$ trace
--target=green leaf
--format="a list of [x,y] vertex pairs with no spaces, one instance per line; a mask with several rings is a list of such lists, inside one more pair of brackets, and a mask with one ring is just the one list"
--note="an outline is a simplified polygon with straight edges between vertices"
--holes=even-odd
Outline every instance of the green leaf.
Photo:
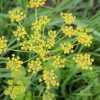
[[10,78],[11,76],[11,74],[9,73],[2,73],[1,75],[0,73],[0,78]]

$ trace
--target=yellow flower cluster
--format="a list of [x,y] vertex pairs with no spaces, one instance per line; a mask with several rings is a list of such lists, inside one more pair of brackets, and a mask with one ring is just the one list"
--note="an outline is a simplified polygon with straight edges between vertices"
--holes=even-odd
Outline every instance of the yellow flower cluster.
[[50,52],[49,53],[49,49],[50,49],[54,46],[55,42],[55,40],[57,32],[55,31],[50,30],[48,33],[48,37],[46,40],[46,37],[43,37],[42,34],[41,34],[37,32],[38,33],[34,33],[30,36],[31,38],[31,40],[25,40],[21,43],[20,44],[22,50],[26,50],[33,51],[39,55],[43,61],[44,61],[48,60],[48,56]]
[[8,84],[9,86],[4,92],[5,95],[10,95],[11,99],[14,100],[19,96],[25,92],[25,87],[24,87],[22,82],[20,81],[17,82],[15,86],[14,83],[14,81],[12,80],[8,80]]
[[[62,56],[58,55],[58,56],[53,52],[52,48],[54,49],[57,47],[55,46],[57,35],[57,31],[53,30],[49,30],[47,34],[45,31],[45,26],[50,23],[51,19],[48,18],[48,16],[42,16],[38,19],[36,19],[36,21],[32,23],[31,30],[30,30],[31,35],[28,35],[25,30],[23,26],[18,26],[16,31],[13,32],[13,34],[16,38],[17,36],[17,40],[21,40],[20,42],[21,50],[30,51],[31,51],[37,55],[38,56],[35,60],[31,60],[28,64],[28,72],[31,72],[28,74],[35,74],[39,72],[39,71],[43,71],[43,79],[38,80],[41,82],[41,81],[45,83],[46,85],[47,91],[48,91],[53,87],[58,87],[59,85],[58,78],[55,72],[55,70],[59,69],[60,68],[64,68],[65,66],[66,58],[62,58]],[[69,37],[68,39],[72,37],[75,37],[75,41],[73,41],[73,43],[77,42],[86,46],[90,46],[92,42],[92,36],[87,34],[88,31],[87,31],[82,28],[78,26],[76,28],[71,25],[74,21],[77,18],[70,13],[62,13],[61,15],[63,18],[65,22],[66,26],[61,27],[60,32],[61,30],[64,35],[61,39],[60,50],[55,53],[58,53],[59,51],[62,53],[63,50],[64,54],[67,54],[73,51],[74,45],[69,42],[66,42],[62,43],[63,40],[61,40],[66,38],[64,37]],[[23,61],[21,61],[19,57],[15,57],[15,55],[13,55],[11,59],[9,57],[7,64],[7,69],[8,67],[11,71],[11,74],[12,78],[20,80],[16,84],[11,80],[8,81],[9,86],[7,90],[5,90],[5,94],[10,96],[13,100],[14,99],[19,95],[25,92],[25,88],[22,80],[21,82],[19,77],[23,76],[27,77],[24,75],[23,74],[21,69],[25,69],[23,68],[22,67]],[[92,70],[91,64],[92,66],[93,59],[91,59],[89,54],[77,54],[76,57],[74,57],[75,62],[81,69],[86,70]],[[12,22],[17,21],[15,22],[19,22],[25,18],[26,16],[20,9],[16,9],[14,10],[9,12],[10,16]],[[30,0],[28,6],[31,8],[37,8],[42,6],[45,4],[46,0]],[[52,98],[51,94],[49,94],[48,92],[48,94],[51,100]],[[3,45],[4,43],[0,44]],[[51,66],[48,65],[51,64]],[[42,67],[43,65],[43,69]]]
[[47,17],[49,16],[41,16],[39,19],[32,23],[32,25],[31,29],[37,31],[39,31],[43,28],[41,27],[47,25],[51,20]]
[[46,1],[47,0],[30,0],[29,2],[29,6],[28,4],[29,8],[37,8],[42,6],[45,5]]
[[93,35],[89,35],[86,33],[90,32],[90,29],[86,28],[85,29],[78,25],[76,28],[76,35],[75,33],[76,37],[76,38],[79,44],[81,44],[85,46],[89,46],[87,47],[91,46],[93,37],[91,36]]
[[18,41],[22,38],[24,38],[26,33],[25,29],[23,28],[25,27],[22,27],[18,26],[16,31],[13,32],[14,36],[16,36]]
[[47,90],[46,90],[43,95],[42,100],[53,100],[55,96],[55,94]]
[[78,66],[83,70],[92,70],[93,68],[91,66],[94,60],[91,58],[90,59],[90,55],[86,53],[84,54],[77,54],[76,57],[73,58]]
[[73,23],[76,18],[76,17],[71,14],[73,13],[61,13],[61,15],[65,22],[66,23],[70,25]]
[[23,42],[20,42],[21,50],[29,51],[27,50],[32,51],[33,51],[33,45],[31,40],[23,40]]
[[43,61],[47,60],[49,59],[45,56],[49,54],[49,52],[46,48],[46,39],[45,41],[41,34],[37,33],[38,34],[33,34],[31,37],[33,41],[34,44],[33,44],[32,48],[34,52],[38,54]]
[[65,26],[62,30],[62,31],[65,35],[66,36],[71,37],[75,35],[76,31],[74,30],[72,26]]
[[52,65],[56,68],[64,68],[64,64],[66,60],[65,58],[61,58],[60,56],[53,56],[52,60],[53,58],[53,62]]
[[57,34],[56,30],[52,31],[54,30],[50,30],[48,33],[48,36],[51,38],[56,38]]
[[38,33],[34,33],[30,36],[31,40],[22,40],[24,41],[20,43],[21,49],[22,50],[29,51],[27,50],[32,51],[33,51],[39,54],[41,52],[42,54],[43,50],[43,49],[45,45],[46,41],[45,42],[42,38],[42,35]]
[[48,38],[46,42],[46,46],[49,50],[50,49],[53,47],[54,47],[55,41],[56,35],[57,37],[57,33],[54,29],[54,31],[50,30],[48,33],[49,38]]
[[78,32],[81,33],[79,32],[84,32],[84,29],[82,27],[78,25],[76,28],[77,32]]
[[43,45],[43,43],[44,43],[42,35],[38,32],[35,31],[31,36],[33,42],[38,43],[41,41]]
[[13,85],[13,80],[9,80],[7,81],[8,85]]
[[50,89],[53,85],[53,87],[58,86],[59,86],[59,82],[57,81],[57,77],[52,69],[51,71],[44,70],[43,73],[43,79],[45,82],[47,89]]
[[22,74],[23,75],[22,67],[21,67],[23,63],[20,59],[19,57],[15,57],[15,55],[13,54],[11,59],[9,58],[8,57],[7,68],[11,70],[11,76],[13,79],[12,80],[8,80],[8,82],[7,82],[9,86],[4,92],[5,95],[10,95],[10,98],[13,100],[14,100],[19,96],[25,92],[25,87],[22,80],[23,80]]
[[47,61],[51,58],[49,57],[50,55],[50,51],[48,50],[43,50],[43,54],[42,52],[39,54],[41,59],[43,60],[41,61]]
[[11,59],[9,58],[8,57],[7,68],[13,71],[14,69],[14,71],[20,69],[23,63],[20,59],[20,57],[15,57],[15,55],[13,54]]
[[[24,42],[20,43],[21,47],[22,50],[26,50],[26,51],[29,50],[29,51],[33,51],[36,53],[41,57],[42,60],[44,60],[44,61],[47,60],[48,58],[46,58],[46,55],[48,55],[49,54],[49,51],[45,49],[46,46],[45,45],[46,44],[46,41],[42,40],[41,38],[40,39],[38,39],[38,36],[36,40],[35,39],[32,39],[32,41],[31,40],[27,41],[26,40]],[[32,43],[33,40],[33,43]],[[35,38],[35,37],[34,37]],[[37,39],[38,39],[38,40]]]
[[42,67],[41,65],[41,61],[37,58],[36,60],[32,60],[29,64],[28,62],[28,72],[32,72],[34,74],[40,71]]
[[85,28],[85,29],[78,25],[77,27],[76,25],[76,30],[77,34],[85,32],[83,33],[86,33],[91,32],[89,28]]
[[89,46],[93,43],[92,42],[93,37],[92,36],[87,34],[88,33],[81,33],[79,34],[78,34],[76,38],[78,42],[79,43],[85,46]]
[[44,47],[46,43],[46,41],[45,41],[40,33],[33,33],[31,36],[34,46],[38,45],[42,47]]
[[64,53],[65,55],[67,52],[67,54],[71,52],[73,52],[73,50],[72,50],[74,46],[69,42],[65,43],[62,43],[60,44],[61,48],[62,51],[63,49]]
[[11,11],[9,11],[9,15],[10,15],[11,22],[15,22],[13,21],[19,22],[25,18],[26,18],[26,16],[24,12],[20,10],[22,9],[19,8],[17,8]]
[[7,41],[3,35],[1,38],[0,36],[0,54],[1,54],[7,50]]

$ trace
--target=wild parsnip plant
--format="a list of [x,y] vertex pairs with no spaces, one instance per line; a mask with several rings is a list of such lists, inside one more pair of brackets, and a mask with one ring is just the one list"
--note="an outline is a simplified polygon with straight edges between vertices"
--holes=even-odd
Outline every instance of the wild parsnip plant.
[[[74,23],[77,18],[78,17],[74,16],[71,12],[60,12],[59,16],[63,21],[63,23],[61,23],[61,27],[58,29],[53,27],[49,28],[47,27],[53,22],[49,15],[44,15],[44,14],[40,16],[38,14],[38,10],[43,8],[42,7],[46,4],[46,0],[30,0],[26,6],[27,6],[29,10],[25,12],[24,10],[19,7],[9,11],[8,14],[10,21],[10,23],[15,25],[11,34],[14,38],[15,42],[19,46],[11,48],[9,42],[4,36],[0,36],[0,53],[1,57],[5,57],[6,62],[5,63],[5,69],[9,71],[9,74],[10,78],[4,79],[5,81],[6,86],[4,89],[3,93],[6,98],[4,99],[7,100],[56,100],[63,99],[67,98],[67,97],[66,93],[64,93],[67,87],[65,85],[69,80],[71,78],[77,78],[78,76],[74,77],[74,76],[79,74],[80,79],[86,75],[87,75],[86,80],[90,82],[91,82],[94,77],[95,79],[95,76],[89,75],[89,76],[86,74],[91,73],[95,73],[95,69],[93,65],[94,60],[90,53],[86,52],[85,52],[84,48],[85,49],[91,48],[93,42],[93,38],[92,31],[88,28],[84,28],[79,24],[80,25],[75,25]],[[32,23],[30,27],[25,27],[27,26],[25,22],[23,21],[28,20],[28,16],[30,15],[30,11],[31,9],[33,14],[34,12],[35,19]],[[24,53],[29,57],[28,59],[24,59],[24,56],[20,55]],[[84,94],[84,86],[88,84],[82,83],[83,85],[83,96]],[[72,100],[70,96],[68,96],[68,100]],[[76,89],[76,94],[74,95],[77,95],[77,90]],[[77,100],[81,100],[81,98],[79,99],[75,99]],[[93,100],[91,99],[85,99],[88,100]],[[81,91],[80,93],[79,95],[81,95]]]

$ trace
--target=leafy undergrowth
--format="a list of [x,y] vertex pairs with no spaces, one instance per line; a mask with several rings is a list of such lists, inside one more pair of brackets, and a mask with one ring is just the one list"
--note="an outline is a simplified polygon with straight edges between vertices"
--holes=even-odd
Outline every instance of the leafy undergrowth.
[[[0,47],[0,100],[8,100],[12,99],[17,100],[72,100],[99,100],[100,96],[100,78],[99,80],[100,72],[100,42],[100,12],[99,8],[100,0],[48,0],[44,6],[40,7],[27,6],[30,0],[0,0],[0,42],[1,40]],[[18,11],[18,9],[21,9],[21,16],[17,17],[20,13],[18,15],[14,15],[13,11]]]

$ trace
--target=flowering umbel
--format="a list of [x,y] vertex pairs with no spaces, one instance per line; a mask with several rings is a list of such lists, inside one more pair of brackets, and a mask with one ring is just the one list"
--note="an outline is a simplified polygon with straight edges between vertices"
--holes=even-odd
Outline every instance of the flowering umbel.
[[46,0],[30,0],[28,6],[30,8],[35,8],[42,7],[44,4],[45,6]]
[[10,95],[11,99],[14,100],[19,96],[25,92],[25,87],[24,87],[22,82],[20,81],[17,82],[15,86],[14,84],[14,80],[8,80],[8,84],[9,86],[4,92],[5,95]]
[[61,13],[61,15],[64,20],[66,24],[71,25],[74,21],[76,18],[76,17],[71,14],[73,13]]
[[3,52],[7,51],[7,41],[3,35],[1,38],[0,36],[0,54],[5,53]]
[[52,69],[51,71],[44,70],[43,73],[43,80],[44,80],[47,87],[47,89],[49,89],[53,86],[54,87],[55,86],[59,86],[59,82],[57,81],[57,77]]
[[66,43],[62,43],[60,44],[61,48],[64,52],[64,54],[67,54],[74,51],[72,50],[74,46],[69,42]]
[[53,61],[53,64],[52,62],[53,67],[58,68],[64,68],[64,64],[66,60],[65,58],[61,58],[61,56],[54,56],[52,57]]
[[7,68],[13,71],[16,70],[20,69],[23,63],[24,62],[20,60],[20,57],[15,57],[15,54],[13,54],[11,59],[9,58],[8,57]]
[[91,46],[93,37],[92,36],[87,34],[88,33],[80,33],[82,34],[78,34],[76,38],[78,42],[79,43],[85,46],[89,46],[87,47]]
[[83,70],[92,70],[93,68],[91,66],[94,60],[91,58],[90,59],[90,55],[86,53],[84,54],[77,54],[76,57],[73,58],[78,66]]
[[25,27],[18,26],[16,31],[13,32],[14,36],[18,39],[17,40],[25,39],[24,38],[26,34],[26,32],[24,28]]
[[21,10],[20,8],[16,8],[16,9],[9,11],[9,15],[11,20],[11,22],[15,22],[13,21],[19,22],[24,19],[26,18],[26,14],[22,11]]
[[63,34],[66,36],[70,37],[74,36],[76,32],[73,28],[72,26],[65,26],[62,30]]
[[41,65],[41,61],[37,58],[36,60],[32,60],[28,65],[29,69],[28,68],[28,72],[33,72],[33,74],[34,74],[41,70],[42,66]]
[[31,29],[36,31],[40,31],[41,30],[43,26],[47,25],[50,21],[51,20],[47,17],[49,16],[41,16],[39,19],[32,23],[32,25]]

